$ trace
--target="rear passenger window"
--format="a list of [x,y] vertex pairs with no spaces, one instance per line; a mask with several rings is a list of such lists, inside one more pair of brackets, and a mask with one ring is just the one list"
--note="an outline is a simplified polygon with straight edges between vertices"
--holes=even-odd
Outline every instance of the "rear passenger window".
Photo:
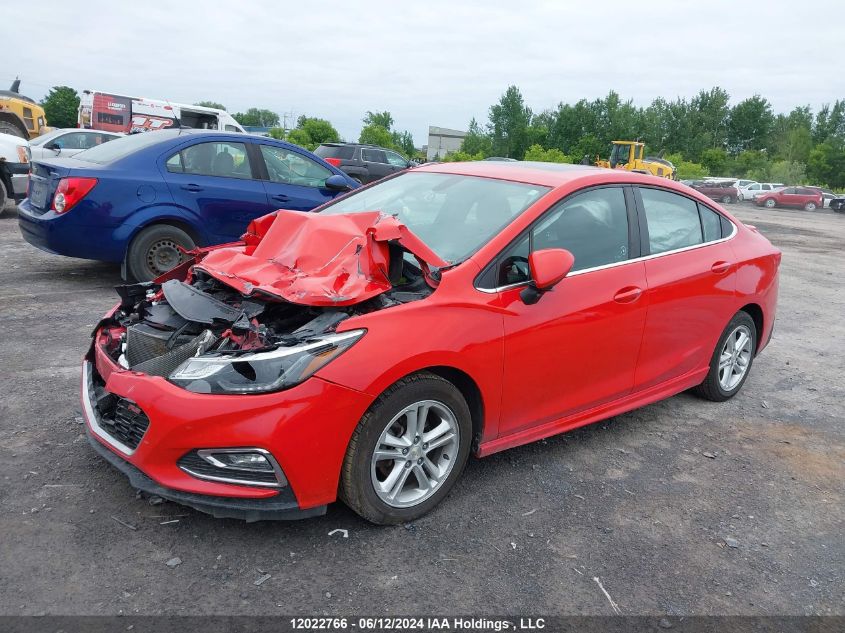
[[387,156],[385,152],[380,150],[368,149],[362,149],[362,160],[367,162],[384,163],[384,164],[388,163]]
[[702,228],[704,242],[710,242],[721,238],[721,215],[703,205],[698,205]]
[[170,157],[166,163],[167,171],[201,175],[248,179],[252,177],[250,165],[245,144],[241,143],[221,142],[207,142],[196,144],[184,149],[178,154]]
[[666,191],[641,187],[639,190],[641,195],[648,228],[650,253],[657,254],[696,245],[702,243],[702,227],[696,202],[683,196]]

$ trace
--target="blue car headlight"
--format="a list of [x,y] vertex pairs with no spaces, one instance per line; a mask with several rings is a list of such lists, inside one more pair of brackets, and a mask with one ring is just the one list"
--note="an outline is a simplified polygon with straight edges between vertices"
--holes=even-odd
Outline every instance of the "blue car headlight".
[[212,353],[190,358],[169,375],[169,382],[196,393],[221,394],[256,394],[283,390],[303,382],[321,368],[339,356],[361,338],[366,331],[362,329],[316,337],[300,344],[264,352]]

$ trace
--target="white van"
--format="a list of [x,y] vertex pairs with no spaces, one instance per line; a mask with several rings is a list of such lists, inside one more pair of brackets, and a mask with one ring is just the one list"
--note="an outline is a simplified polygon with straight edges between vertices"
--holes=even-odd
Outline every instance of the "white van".
[[207,107],[175,103],[167,101],[127,96],[88,90],[81,93],[77,127],[111,132],[132,133],[179,127],[187,127],[201,129],[211,129],[229,132],[245,132],[244,128],[226,111]]

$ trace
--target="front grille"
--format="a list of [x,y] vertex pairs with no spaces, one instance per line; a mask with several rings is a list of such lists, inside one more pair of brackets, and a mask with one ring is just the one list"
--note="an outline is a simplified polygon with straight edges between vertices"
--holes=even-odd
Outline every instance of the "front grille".
[[199,456],[195,450],[183,456],[176,464],[194,476],[220,478],[254,484],[278,485],[279,483],[274,472],[252,471],[247,471],[216,467]]
[[104,415],[100,421],[101,428],[114,438],[133,450],[138,446],[149,425],[149,419],[136,404],[128,400],[122,398],[118,399],[111,416]]
[[138,405],[131,401],[106,391],[104,383],[92,362],[89,366],[88,383],[89,399],[94,414],[97,427],[118,442],[132,450],[136,449],[147,430],[150,422],[148,418]]

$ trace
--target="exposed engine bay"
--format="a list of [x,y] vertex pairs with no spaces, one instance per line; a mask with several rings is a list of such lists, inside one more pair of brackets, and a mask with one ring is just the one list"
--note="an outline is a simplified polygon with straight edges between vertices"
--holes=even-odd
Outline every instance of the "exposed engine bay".
[[[393,217],[358,213],[347,232],[337,229],[339,215],[332,218],[333,230],[329,235],[316,215],[281,212],[275,218],[263,219],[262,233],[253,243],[201,252],[181,270],[152,282],[117,287],[121,305],[97,328],[99,344],[121,368],[166,378],[172,383],[199,393],[263,393],[297,385],[351,346],[364,334],[364,329],[337,333],[337,326],[350,317],[421,299],[432,293],[438,274],[404,245],[394,229],[385,240],[377,235],[375,225],[381,223],[380,231],[399,226]],[[255,249],[269,228],[271,241],[273,228],[280,233],[270,258]],[[314,240],[302,240],[314,232],[313,226],[322,231],[321,246],[327,250],[321,257]],[[330,262],[343,285],[343,293],[326,271]],[[208,265],[215,261],[228,263],[226,268]],[[311,246],[303,257],[304,244]],[[308,290],[291,292],[294,287]],[[287,230],[296,227],[294,236]]]

